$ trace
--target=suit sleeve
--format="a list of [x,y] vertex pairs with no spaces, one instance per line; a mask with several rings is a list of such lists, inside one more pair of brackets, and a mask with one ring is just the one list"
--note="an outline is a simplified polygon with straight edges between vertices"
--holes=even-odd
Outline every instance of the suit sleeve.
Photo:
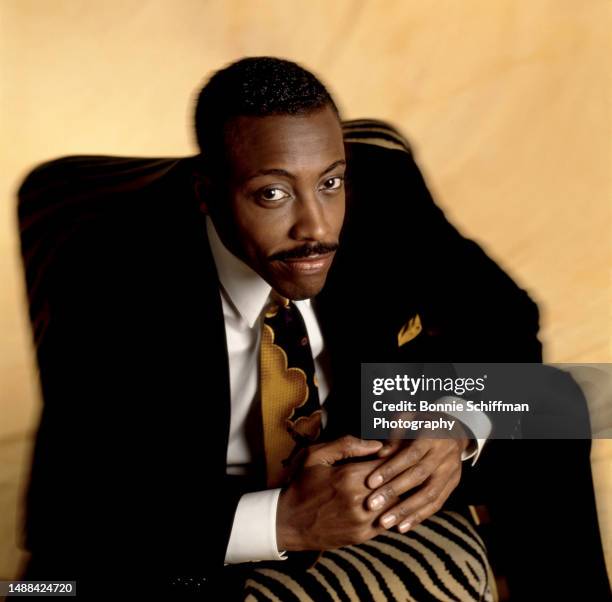
[[[407,148],[395,149],[360,143],[349,145],[349,219],[345,227],[347,241],[353,257],[363,253],[363,260],[376,256],[376,273],[370,278],[377,292],[384,290],[387,313],[407,320],[409,308],[417,308],[423,320],[424,333],[430,344],[420,346],[418,361],[486,362],[541,362],[541,342],[537,338],[539,327],[539,310],[528,294],[475,242],[461,235],[435,203],[414,157]],[[404,322],[393,325],[398,329]],[[356,257],[360,266],[365,264]]]
[[[157,582],[162,590],[165,580],[178,575],[215,575],[221,571],[238,501],[244,492],[227,479],[221,426],[227,418],[213,401],[222,397],[215,383],[216,365],[189,359],[193,354],[187,330],[173,311],[169,317],[160,313],[179,292],[153,286],[158,265],[146,246],[134,244],[136,228],[148,225],[119,212],[111,219],[78,219],[62,221],[63,236],[59,245],[51,245],[43,234],[54,230],[53,216],[40,211],[40,222],[31,240],[22,237],[43,404],[26,501],[26,547],[40,558],[52,558],[55,571],[49,578],[78,578],[84,588],[90,583],[99,594],[103,576],[108,584],[129,578],[131,584]],[[35,201],[39,211],[55,185],[47,176],[41,188],[31,179],[22,193],[22,232],[27,232],[27,216],[38,212],[24,208]],[[197,398],[197,392],[208,390],[211,399]],[[46,244],[46,252],[37,255],[37,244]],[[42,199],[35,196],[42,187],[47,191]],[[79,195],[68,195],[63,202],[74,200]],[[148,291],[150,296],[135,294],[140,290]]]
[[[369,308],[378,308],[375,321],[391,336],[380,343],[373,337],[377,350],[395,348],[395,352],[362,353],[368,361],[437,362],[467,363],[492,362],[542,362],[542,347],[538,338],[539,314],[537,305],[485,251],[478,243],[463,236],[449,221],[433,199],[421,172],[409,148],[362,141],[348,145],[348,217],[343,233],[346,254],[357,268],[346,278],[345,287],[354,282],[364,283],[360,294]],[[414,340],[398,349],[393,339],[409,317],[419,313],[423,330]],[[494,426],[499,417],[487,414]]]

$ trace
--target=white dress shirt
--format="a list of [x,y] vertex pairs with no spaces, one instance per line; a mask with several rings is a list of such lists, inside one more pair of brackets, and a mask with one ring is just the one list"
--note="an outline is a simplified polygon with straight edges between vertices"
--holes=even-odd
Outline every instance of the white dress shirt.
[[[259,364],[259,349],[264,308],[268,305],[271,288],[257,273],[230,252],[222,243],[211,220],[207,216],[206,225],[209,242],[219,279],[228,350],[231,400],[231,415],[227,457],[227,474],[248,475],[254,462],[252,444],[247,435],[250,412],[257,407]],[[246,493],[239,500],[225,557],[225,563],[230,564],[266,560],[284,560],[284,552],[279,552],[276,540],[276,511],[281,488]],[[330,389],[330,381],[321,361],[324,343],[317,319],[309,299],[294,302],[304,320],[312,351],[318,385],[320,402],[324,403]],[[474,417],[475,423],[466,425],[475,433],[479,433],[476,449],[463,455],[462,459],[472,458],[475,462],[490,432],[490,423],[486,414]],[[323,426],[327,416],[323,411]]]

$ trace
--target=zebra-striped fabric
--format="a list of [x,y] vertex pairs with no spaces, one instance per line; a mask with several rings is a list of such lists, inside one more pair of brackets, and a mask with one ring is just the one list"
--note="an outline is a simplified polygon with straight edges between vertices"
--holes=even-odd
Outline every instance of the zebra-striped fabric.
[[243,602],[371,602],[404,601],[424,602],[437,601],[498,601],[493,577],[483,542],[470,522],[459,513],[442,511],[405,534],[390,531],[362,544],[324,552],[314,566],[306,570],[284,570],[282,562],[276,563],[275,568],[256,568],[245,582]]
[[411,154],[411,148],[409,143],[403,135],[389,123],[383,121],[372,119],[357,119],[342,122],[343,135],[346,143],[363,144],[367,144],[393,150],[398,150]]

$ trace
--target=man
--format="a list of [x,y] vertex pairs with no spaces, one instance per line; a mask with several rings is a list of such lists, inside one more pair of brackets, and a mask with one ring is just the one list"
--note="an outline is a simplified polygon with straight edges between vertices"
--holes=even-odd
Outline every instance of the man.
[[[252,457],[232,459],[232,441],[255,396],[256,354],[247,355],[252,367],[249,375],[242,362],[234,372],[233,354],[238,354],[233,338],[247,338],[249,348],[256,347],[256,335],[260,329],[237,324],[241,319],[253,322],[262,312],[271,290],[300,304],[300,310],[317,344],[317,319],[308,300],[321,293],[338,247],[345,211],[344,185],[346,162],[341,123],[333,99],[313,76],[293,65],[270,59],[247,59],[216,74],[201,92],[196,113],[196,126],[203,159],[200,195],[203,209],[212,219],[206,223],[220,281],[230,356],[230,379],[245,398],[245,411],[232,406],[234,414],[230,432],[229,466],[252,463]],[[381,530],[366,512],[351,524],[337,522],[338,505],[323,506],[338,475],[330,470],[313,482],[307,471],[297,476],[280,497],[277,520],[277,539],[280,550],[326,549],[368,540]],[[423,441],[421,455],[430,454],[430,461],[419,481],[407,478],[405,485],[395,482],[397,496],[430,477],[429,485],[411,500],[411,512],[403,522],[424,520],[440,507],[459,479],[461,454],[468,442],[452,438]],[[329,376],[322,365],[317,375],[320,400],[325,400]],[[246,80],[254,88],[233,105],[231,100]],[[289,78],[294,78],[293,98],[288,102],[283,98]],[[370,446],[351,452],[361,455],[378,451]],[[249,379],[253,385],[248,393],[243,392]],[[315,360],[323,361],[318,349],[314,351]],[[246,556],[239,554],[240,560],[259,559]],[[354,400],[349,413],[357,414]],[[275,514],[274,504],[270,504],[270,513]],[[383,491],[374,491],[372,500]],[[394,507],[397,515],[404,508]],[[378,473],[370,477],[373,485]],[[418,473],[423,466],[413,467]]]
[[[159,179],[145,161],[118,176],[118,180],[138,178],[145,184],[137,190],[79,168],[79,160],[46,169],[70,172],[69,198],[83,200],[92,185],[103,191],[73,218],[42,284],[30,281],[31,287],[45,286],[38,354],[45,405],[36,447],[28,503],[28,547],[33,551],[28,577],[79,575],[86,584],[106,573],[109,581],[179,576],[213,577],[250,561],[281,559],[283,552],[317,551],[366,542],[391,528],[405,533],[440,510],[459,482],[462,459],[477,451],[469,436],[470,426],[441,440],[422,434],[415,443],[359,441],[358,369],[361,361],[470,361],[485,356],[488,361],[539,361],[536,309],[476,246],[460,237],[432,203],[405,149],[381,160],[376,149],[349,177],[353,193],[345,204],[345,170],[351,167],[336,106],[324,87],[311,74],[284,60],[261,58],[243,60],[216,74],[199,95],[195,124],[202,153],[196,162],[196,205],[182,166]],[[269,363],[283,354],[302,358],[290,387],[305,392],[299,413],[289,416],[290,431],[281,433],[266,421],[277,411]],[[487,303],[445,298],[467,275],[486,281]],[[423,331],[399,346],[396,333],[417,317]],[[302,352],[284,344],[279,320],[298,333]],[[397,193],[399,173],[403,184],[419,193],[406,204]],[[36,197],[31,180],[21,191],[24,204]],[[500,323],[498,313],[506,304],[514,310]],[[43,192],[62,196],[54,180]]]

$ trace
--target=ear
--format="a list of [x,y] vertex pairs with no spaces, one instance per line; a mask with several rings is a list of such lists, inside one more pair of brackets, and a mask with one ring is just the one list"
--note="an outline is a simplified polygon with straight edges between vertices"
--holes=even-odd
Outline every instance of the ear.
[[212,186],[210,178],[207,174],[199,170],[193,172],[192,177],[194,193],[196,197],[201,212],[205,214],[209,214],[209,209],[207,199],[211,199],[211,192]]

